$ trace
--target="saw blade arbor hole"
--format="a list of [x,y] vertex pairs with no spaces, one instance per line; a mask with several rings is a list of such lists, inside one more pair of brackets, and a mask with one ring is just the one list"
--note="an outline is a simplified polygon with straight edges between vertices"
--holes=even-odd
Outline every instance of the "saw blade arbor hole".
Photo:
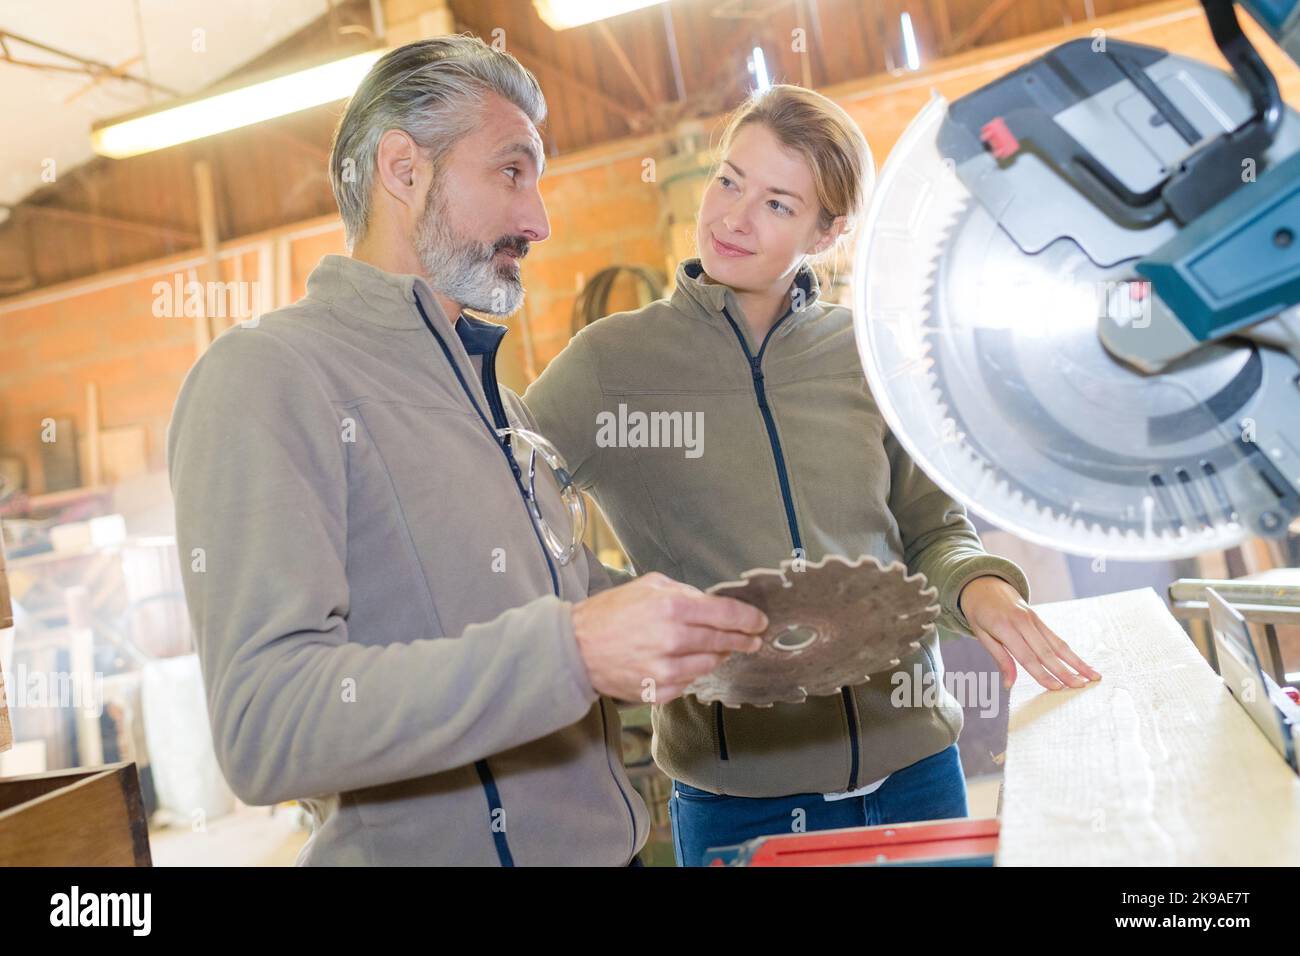
[[813,644],[820,637],[820,633],[816,628],[806,625],[791,625],[776,636],[771,645],[778,650],[789,653],[796,653],[805,649]]

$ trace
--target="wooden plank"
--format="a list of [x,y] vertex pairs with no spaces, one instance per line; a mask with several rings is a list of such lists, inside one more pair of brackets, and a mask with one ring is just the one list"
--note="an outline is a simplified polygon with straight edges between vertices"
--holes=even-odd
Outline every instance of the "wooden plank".
[[14,627],[14,620],[11,595],[6,566],[3,538],[0,535],[0,630]]
[[943,51],[945,56],[960,52],[973,44],[997,22],[1014,4],[1016,0],[996,0],[982,11],[973,23],[956,36]]
[[[205,289],[213,288],[212,284],[221,278],[217,258],[220,243],[218,231],[213,169],[209,161],[202,159],[194,162],[195,192],[197,209],[204,259],[200,268]],[[200,358],[214,337],[214,329],[206,308],[207,298],[205,294],[204,314],[193,317],[195,356]]]
[[89,381],[86,386],[87,404],[87,434],[81,438],[82,444],[80,454],[82,459],[88,462],[88,474],[84,480],[91,486],[97,486],[103,483],[103,476],[101,460],[99,398],[97,384]]
[[9,719],[6,692],[3,671],[0,668],[0,754],[11,749],[13,741],[11,724]]
[[[14,623],[11,600],[5,561],[3,538],[0,535],[0,630],[11,628]],[[13,739],[11,723],[9,717],[6,690],[2,665],[0,667],[0,754],[12,748]]]
[[151,866],[147,827],[136,767],[134,763],[119,763],[98,768],[0,780],[0,822],[0,866]]
[[1293,865],[1300,856],[1300,782],[1199,654],[1153,590],[1145,589],[1037,607],[1041,617],[1104,677],[1086,688],[1049,692],[1022,674],[1012,689],[998,865]]
[[67,769],[5,778],[0,788],[0,812],[7,811],[103,772],[105,768],[93,767]]

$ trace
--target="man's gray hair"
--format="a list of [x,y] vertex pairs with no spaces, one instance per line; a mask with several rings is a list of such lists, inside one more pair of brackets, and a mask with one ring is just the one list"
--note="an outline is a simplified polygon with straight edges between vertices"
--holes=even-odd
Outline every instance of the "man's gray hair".
[[472,35],[453,35],[414,42],[387,52],[370,70],[351,99],[335,132],[329,164],[331,183],[342,219],[349,249],[367,233],[378,146],[383,135],[394,128],[407,132],[429,155],[436,170],[455,143],[478,125],[486,96],[495,92],[518,107],[538,127],[546,118],[546,102],[536,78],[510,54],[497,50]]

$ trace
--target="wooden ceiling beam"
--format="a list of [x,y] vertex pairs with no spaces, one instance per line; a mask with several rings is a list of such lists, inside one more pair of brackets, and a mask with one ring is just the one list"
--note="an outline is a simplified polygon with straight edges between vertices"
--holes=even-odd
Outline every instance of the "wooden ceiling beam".
[[[609,112],[619,116],[634,130],[638,130],[645,126],[647,118],[645,114],[597,90],[590,84],[561,66],[522,45],[516,40],[512,40],[507,47],[509,52],[531,69],[544,71],[557,80],[575,89],[594,103],[601,106]],[[465,29],[474,30],[471,25]]]
[[103,215],[89,212],[42,205],[22,203],[14,207],[27,216],[38,215],[50,219],[95,227],[108,228],[137,233],[181,243],[187,246],[197,246],[199,241],[199,235],[159,224],[142,222]]
[[635,69],[623,48],[604,20],[596,22],[597,30],[614,56],[616,61],[631,83],[647,111],[653,112],[656,107],[654,98]]
[[676,102],[683,102],[687,96],[677,40],[675,25],[673,17],[672,4],[663,4],[662,9],[665,41],[667,45],[673,76]]
[[330,158],[330,149],[326,147],[308,140],[288,131],[266,124],[258,133],[263,135],[327,166]]
[[969,27],[959,33],[952,41],[949,47],[944,50],[944,55],[950,55],[961,51],[970,46],[994,25],[1000,17],[1011,8],[1016,0],[994,0]]
[[938,35],[938,45],[941,50],[946,50],[950,48],[952,43],[951,18],[947,0],[935,0],[935,18]]
[[13,244],[20,247],[19,252],[22,262],[24,274],[19,276],[0,276],[0,296],[14,295],[36,287],[39,283],[36,271],[36,260],[31,219],[23,215],[21,209],[13,208],[9,218],[0,234],[15,240]]

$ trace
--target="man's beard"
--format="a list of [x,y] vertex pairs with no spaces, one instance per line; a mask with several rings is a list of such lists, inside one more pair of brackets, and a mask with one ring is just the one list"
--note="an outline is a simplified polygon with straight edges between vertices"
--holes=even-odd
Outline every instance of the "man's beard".
[[431,285],[439,292],[466,308],[496,316],[509,316],[521,307],[525,291],[516,265],[498,266],[494,260],[497,253],[503,249],[514,251],[520,260],[528,253],[529,241],[521,236],[505,236],[492,243],[459,237],[452,231],[447,205],[439,187],[435,185],[430,190],[423,215],[416,232],[415,249]]

